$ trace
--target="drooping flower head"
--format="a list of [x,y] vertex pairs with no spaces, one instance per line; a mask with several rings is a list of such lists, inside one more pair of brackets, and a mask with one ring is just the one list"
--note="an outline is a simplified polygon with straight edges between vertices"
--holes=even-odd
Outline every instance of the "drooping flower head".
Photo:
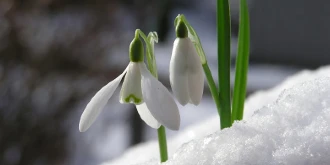
[[182,20],[178,20],[176,27],[176,38],[174,42],[173,47],[172,54],[170,62],[170,81],[172,90],[175,96],[181,105],[186,105],[187,103],[191,103],[197,106],[200,102],[203,94],[204,85],[204,81],[203,70],[201,62],[196,50],[192,42],[188,36],[188,30],[185,24]]
[[112,81],[99,90],[87,105],[81,117],[79,125],[79,129],[82,133],[90,127],[115,91],[123,77],[125,76],[121,90],[119,99],[121,103],[131,103],[135,104],[138,112],[142,120],[143,120],[150,126],[157,129],[162,125],[173,130],[178,130],[180,126],[180,117],[177,105],[167,88],[152,75],[151,75],[144,62],[144,52],[143,43],[137,34],[130,45],[129,56],[130,62],[124,72]]

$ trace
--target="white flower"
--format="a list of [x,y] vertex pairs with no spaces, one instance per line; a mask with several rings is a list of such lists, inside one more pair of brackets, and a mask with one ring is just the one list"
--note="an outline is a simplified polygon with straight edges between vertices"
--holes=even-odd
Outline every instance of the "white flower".
[[143,61],[143,45],[140,39],[136,36],[133,40],[130,46],[130,62],[124,72],[115,79],[110,82],[99,91],[95,95],[87,105],[81,117],[79,125],[79,129],[82,133],[90,127],[115,91],[125,74],[125,76],[120,94],[120,103],[131,103],[135,104],[138,112],[142,120],[144,120],[150,127],[158,129],[162,125],[173,130],[178,130],[180,126],[180,117],[177,105],[166,87],[153,76],[146,67],[145,63]]
[[181,105],[186,105],[188,102],[197,105],[200,103],[203,93],[204,85],[204,78],[202,65],[200,59],[194,46],[191,40],[187,36],[187,30],[184,24],[180,21],[176,29],[177,37],[174,42],[172,54],[170,64],[170,82],[172,90],[175,96]]
[[115,90],[118,86],[124,75],[126,74],[122,87],[120,95],[120,103],[132,103],[136,104],[136,107],[140,116],[147,124],[153,128],[159,128],[161,124],[170,129],[174,130],[178,130],[180,125],[180,118],[178,108],[175,102],[167,88],[154,77],[150,73],[146,66],[143,62],[130,62],[128,66],[121,75],[120,74],[117,78],[110,82],[99,91],[95,95],[87,105],[81,117],[79,125],[79,129],[82,133],[87,130],[95,120],[99,114],[106,104],[108,100],[113,94]]

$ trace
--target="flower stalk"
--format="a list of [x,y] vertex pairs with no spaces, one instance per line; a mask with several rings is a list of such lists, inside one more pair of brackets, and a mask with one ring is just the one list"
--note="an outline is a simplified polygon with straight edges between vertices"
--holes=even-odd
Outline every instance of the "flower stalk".
[[167,142],[166,135],[166,131],[164,126],[159,126],[161,127],[157,129],[158,137],[159,148],[160,154],[160,162],[166,162],[168,159]]

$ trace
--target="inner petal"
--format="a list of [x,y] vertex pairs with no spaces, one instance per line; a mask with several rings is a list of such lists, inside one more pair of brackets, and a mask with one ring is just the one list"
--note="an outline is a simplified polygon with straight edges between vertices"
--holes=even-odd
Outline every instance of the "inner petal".
[[157,129],[159,128],[161,124],[153,117],[150,111],[145,103],[143,103],[139,105],[136,105],[137,110],[142,120],[145,121],[146,124],[153,128]]
[[139,68],[136,62],[131,62],[129,65],[122,87],[120,94],[120,103],[128,103],[141,104],[143,101],[141,86],[141,73]]

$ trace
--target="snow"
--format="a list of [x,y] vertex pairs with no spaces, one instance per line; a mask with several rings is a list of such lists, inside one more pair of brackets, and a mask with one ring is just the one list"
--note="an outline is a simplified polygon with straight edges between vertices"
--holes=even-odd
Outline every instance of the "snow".
[[[288,164],[292,165],[309,164],[330,164],[330,79],[330,66],[326,66],[314,71],[305,70],[298,73],[272,89],[265,91],[260,91],[250,96],[246,101],[245,112],[243,121],[237,122],[230,128],[219,131],[219,118],[215,115],[202,122],[198,123],[178,132],[177,136],[168,139],[168,145],[170,158],[167,162],[162,164],[169,165],[203,164],[207,165],[218,164],[234,165],[232,164]],[[157,141],[151,141],[146,143],[138,145],[128,150],[123,156],[116,159],[111,162],[100,164],[103,165],[137,164],[150,165],[159,164],[158,146]]]
[[312,80],[323,77],[329,77],[330,75],[330,66],[325,66],[315,70],[304,70],[294,75],[289,77],[284,81],[278,85],[268,90],[259,91],[247,98],[245,105],[245,111],[244,118],[246,118],[250,116],[254,113],[254,111],[261,107],[271,103],[275,101],[283,90],[287,89],[295,85],[295,84],[302,83],[302,82]]
[[[329,153],[330,149],[330,102],[329,98],[330,90],[328,86],[330,82],[330,78],[323,78],[304,83],[293,87],[284,91],[277,101],[260,109],[250,118],[245,121],[235,123],[232,128],[220,131],[203,138],[194,140],[184,145],[173,155],[172,159],[165,164],[169,165],[190,164],[192,161],[195,164],[259,164],[294,164],[298,165],[303,164],[326,164],[330,163]],[[156,160],[148,164],[156,164]]]
[[[330,162],[329,153],[330,148],[329,109],[329,99],[330,89],[327,89],[330,79],[324,78],[300,84],[290,88],[295,84],[321,77],[329,76],[330,70],[330,66],[314,71],[303,71],[289,78],[281,84],[270,90],[257,92],[249,97],[246,102],[245,112],[245,120],[234,124],[230,129],[226,129],[222,131],[213,132],[220,129],[218,125],[219,121],[217,116],[213,116],[198,124],[191,126],[186,129],[179,132],[177,136],[168,140],[170,155],[174,154],[166,164],[188,164],[192,162],[196,162],[196,164],[326,164]],[[145,164],[158,164],[158,148],[156,140],[142,144],[130,149],[121,157],[109,163],[105,163],[101,165],[124,164],[132,164],[136,163]]]

